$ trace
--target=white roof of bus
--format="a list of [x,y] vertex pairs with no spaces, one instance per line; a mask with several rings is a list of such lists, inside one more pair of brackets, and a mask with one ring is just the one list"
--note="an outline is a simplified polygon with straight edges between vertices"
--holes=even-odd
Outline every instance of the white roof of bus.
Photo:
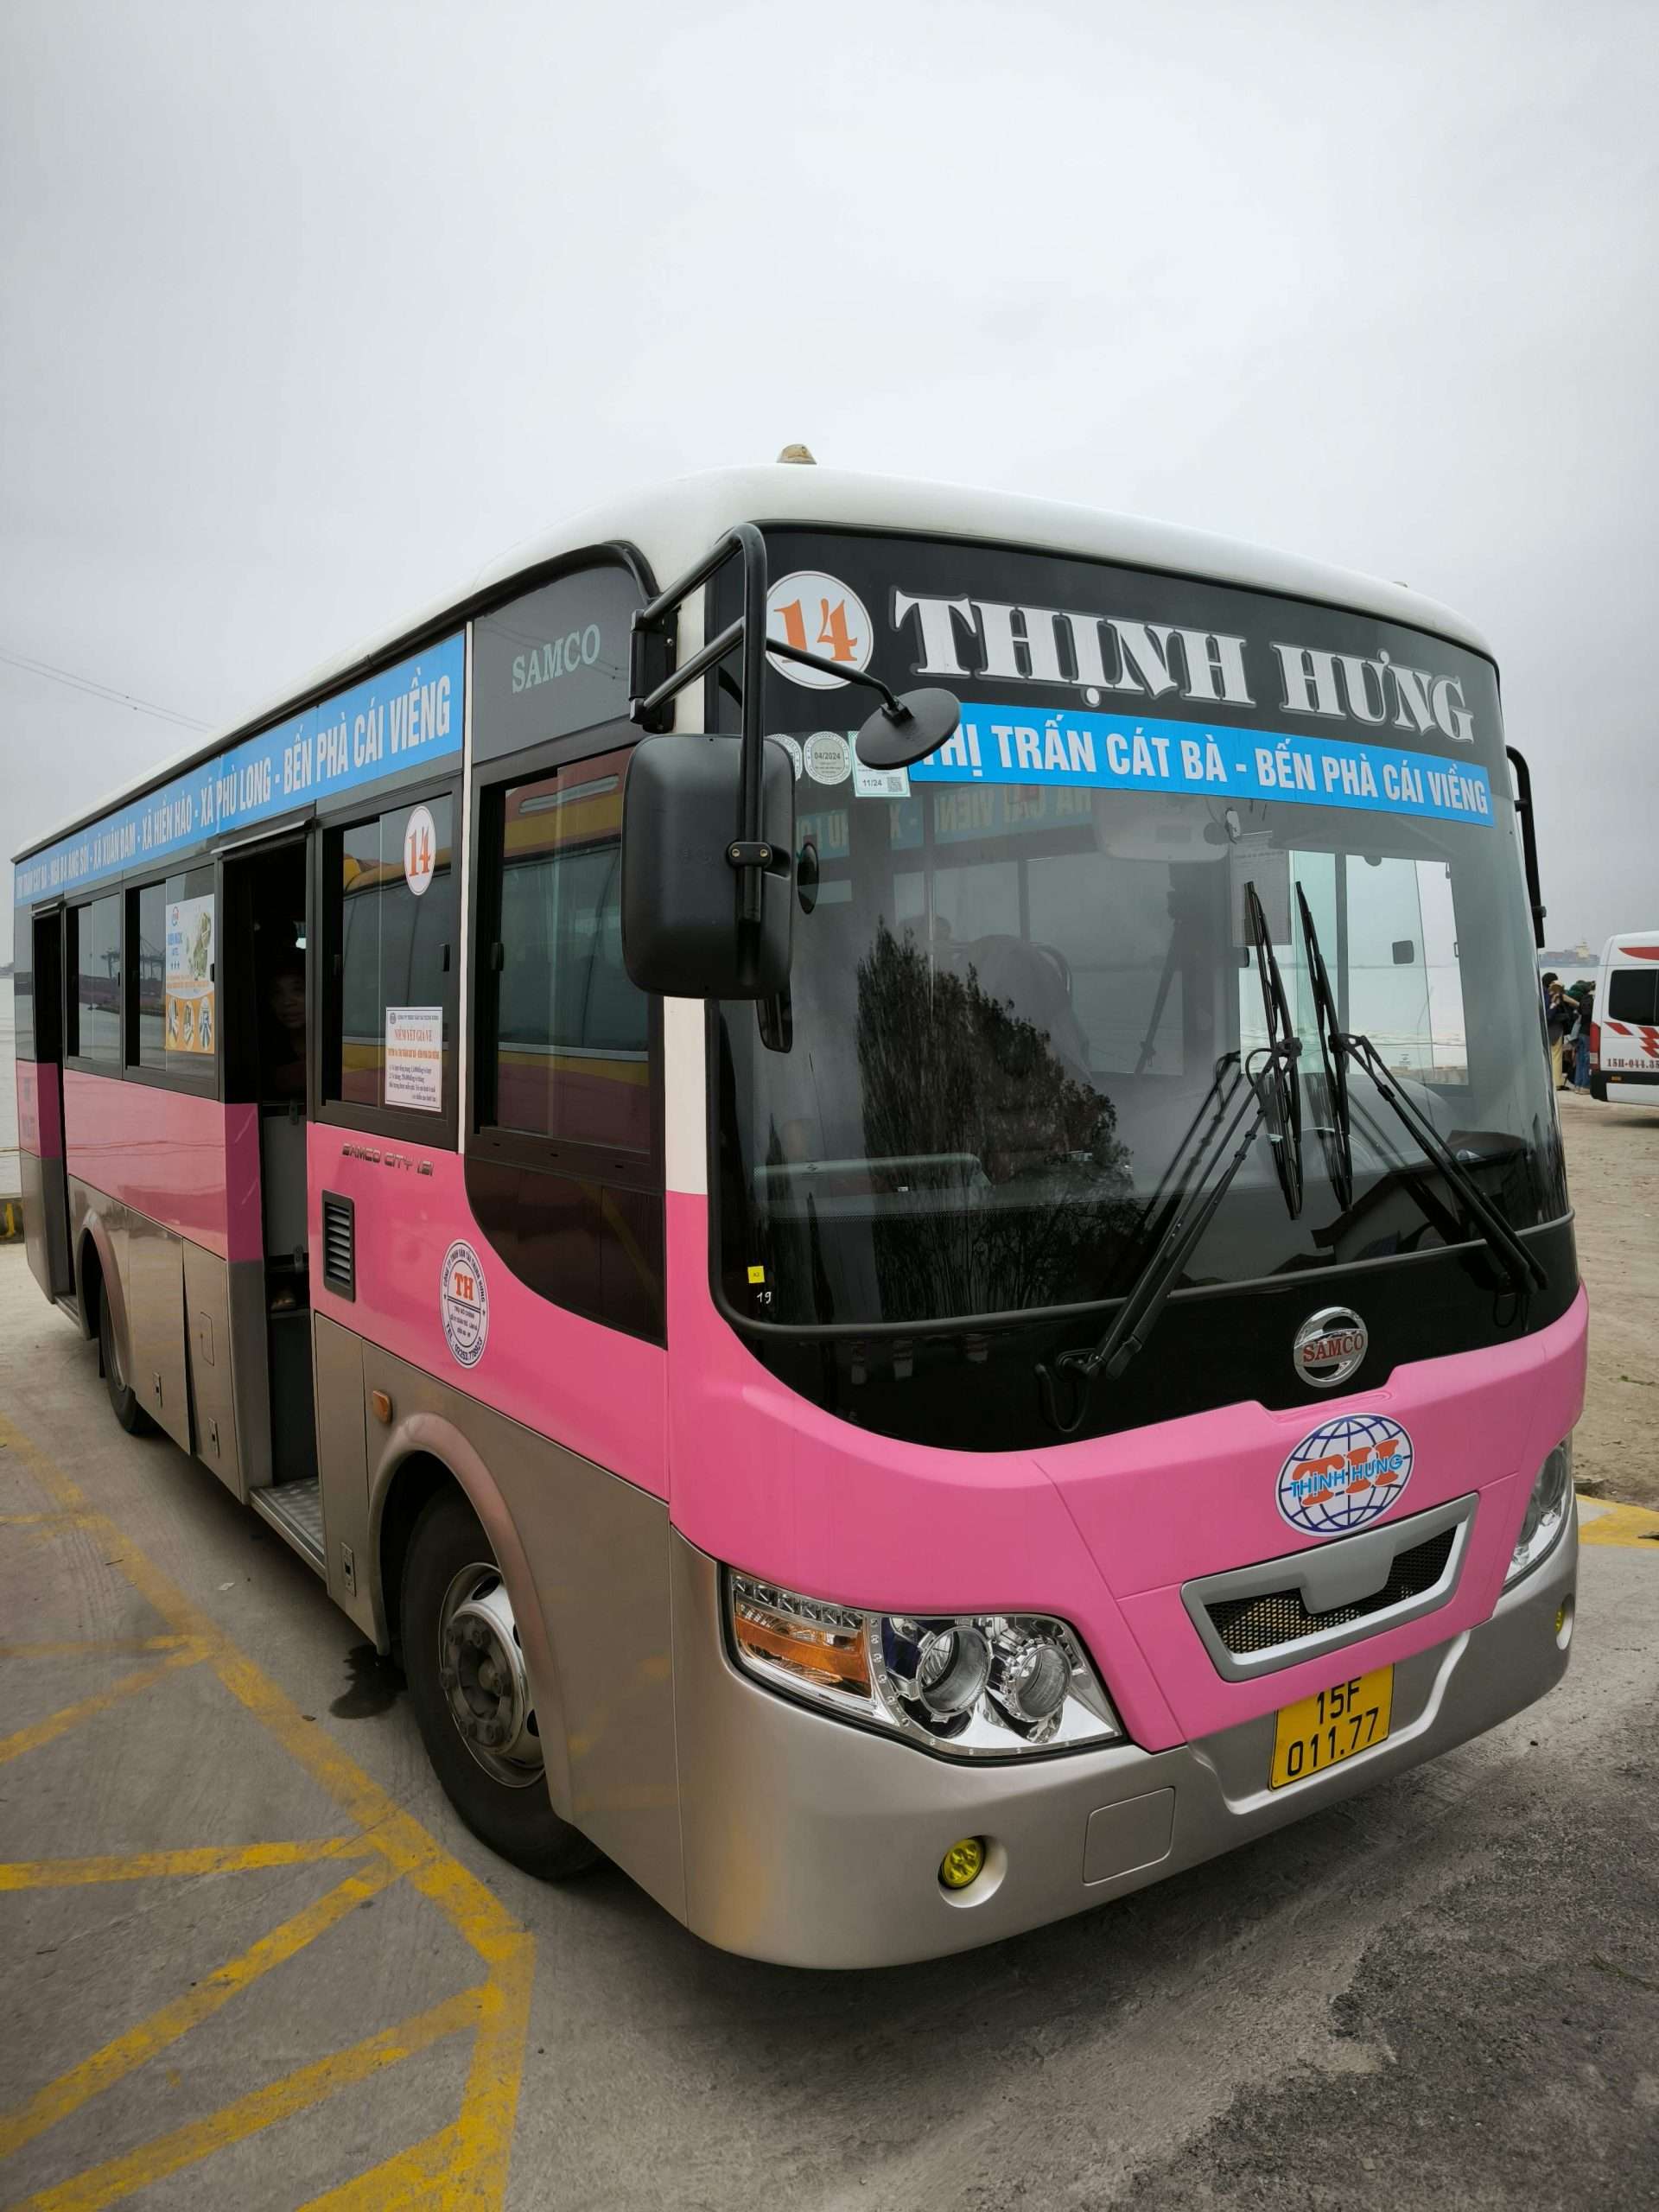
[[1621,951],[1630,951],[1641,949],[1647,957],[1651,957],[1656,948],[1659,948],[1659,930],[1645,931],[1627,931],[1616,933],[1606,941],[1601,957],[1601,965],[1617,964],[1618,956]]
[[741,520],[874,527],[1022,545],[1128,566],[1169,571],[1353,608],[1389,621],[1433,632],[1492,658],[1491,645],[1465,619],[1403,586],[1199,531],[1068,504],[955,485],[853,473],[794,462],[712,470],[676,480],[575,514],[543,537],[523,542],[454,593],[352,650],[326,662],[273,700],[39,836],[14,856],[19,860],[292,712],[414,633],[436,626],[447,612],[547,561],[591,544],[624,539],[639,547],[661,588],[697,560],[725,530]]

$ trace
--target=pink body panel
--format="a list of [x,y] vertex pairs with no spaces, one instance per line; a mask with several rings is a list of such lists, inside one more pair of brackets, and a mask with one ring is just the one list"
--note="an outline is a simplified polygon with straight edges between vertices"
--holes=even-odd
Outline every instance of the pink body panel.
[[[460,1156],[315,1123],[308,1130],[308,1209],[312,1300],[315,1311],[569,1449],[662,1497],[668,1491],[665,1437],[666,1356],[662,1349],[556,1306],[514,1275],[470,1213]],[[441,1292],[446,1253],[458,1239],[471,1245],[481,1268],[487,1300],[487,1331],[483,1352],[471,1366],[456,1360],[444,1332]],[[321,1203],[324,1189],[351,1199],[354,1207],[356,1299],[345,1300],[322,1285]]]
[[[869,1435],[810,1406],[767,1374],[716,1313],[707,1286],[707,1200],[671,1193],[668,1201],[673,1520],[688,1538],[720,1559],[824,1599],[887,1609],[1054,1611],[1083,1631],[1135,1741],[1154,1750],[1235,1725],[1310,1694],[1340,1675],[1443,1643],[1491,1612],[1536,1467],[1576,1420],[1583,1402],[1586,1319],[1583,1294],[1563,1319],[1516,1344],[1401,1366],[1384,1389],[1276,1412],[1253,1402],[1174,1420],[1115,1437],[1007,1455],[937,1451]],[[1346,1412],[1382,1414],[1406,1427],[1415,1451],[1409,1481],[1378,1526],[1475,1491],[1482,1492],[1458,1590],[1450,1605],[1386,1635],[1245,1683],[1223,1681],[1181,1605],[1179,1583],[1197,1575],[1295,1553],[1321,1542],[1281,1518],[1275,1500],[1280,1468],[1309,1430]]]
[[226,1105],[212,1098],[70,1069],[64,1075],[65,1159],[69,1174],[223,1258],[236,1261],[263,1256],[257,1107],[251,1103]]
[[16,1064],[16,1096],[20,1149],[41,1159],[59,1159],[62,1153],[62,1125],[60,1107],[60,1069],[55,1062],[38,1064],[19,1058]]

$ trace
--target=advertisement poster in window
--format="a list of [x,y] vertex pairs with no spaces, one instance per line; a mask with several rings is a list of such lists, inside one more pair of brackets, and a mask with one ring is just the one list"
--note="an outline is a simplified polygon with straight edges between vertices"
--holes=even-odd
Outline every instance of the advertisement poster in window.
[[435,1113],[442,1111],[442,1080],[443,1007],[387,1007],[385,1014],[385,1103],[387,1108],[399,1107]]
[[213,899],[209,895],[173,902],[167,908],[165,969],[165,1036],[168,1052],[212,1057],[216,1042]]

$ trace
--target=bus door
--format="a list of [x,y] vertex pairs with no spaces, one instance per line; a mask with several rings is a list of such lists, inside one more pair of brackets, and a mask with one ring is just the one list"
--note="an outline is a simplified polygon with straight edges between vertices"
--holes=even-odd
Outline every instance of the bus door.
[[308,844],[303,836],[289,834],[221,856],[222,969],[228,983],[221,1020],[230,1142],[241,1148],[236,1168],[250,1212],[257,1202],[260,1250],[231,1262],[231,1314],[238,1438],[249,1499],[321,1571],[322,1553],[318,1491],[308,1261],[307,1120],[312,1027],[308,1017],[311,983]]
[[63,1115],[63,913],[60,910],[33,918],[29,975],[16,977],[18,1088],[20,1156],[27,1249],[31,1269],[47,1294],[54,1299],[72,1296],[75,1286],[69,1234]]

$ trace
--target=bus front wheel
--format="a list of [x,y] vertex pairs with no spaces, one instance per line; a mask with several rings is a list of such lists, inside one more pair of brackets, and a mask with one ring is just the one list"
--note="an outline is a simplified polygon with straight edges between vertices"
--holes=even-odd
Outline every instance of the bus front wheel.
[[100,1281],[99,1288],[99,1339],[101,1367],[113,1413],[120,1427],[130,1434],[140,1435],[150,1433],[155,1425],[125,1379],[107,1287]]
[[457,1491],[442,1491],[427,1503],[412,1533],[404,1561],[401,1615],[403,1654],[409,1691],[426,1751],[447,1795],[471,1831],[505,1859],[541,1878],[558,1879],[585,1871],[601,1856],[586,1837],[555,1813],[548,1796],[542,1745],[519,1631],[489,1540],[467,1500]]

